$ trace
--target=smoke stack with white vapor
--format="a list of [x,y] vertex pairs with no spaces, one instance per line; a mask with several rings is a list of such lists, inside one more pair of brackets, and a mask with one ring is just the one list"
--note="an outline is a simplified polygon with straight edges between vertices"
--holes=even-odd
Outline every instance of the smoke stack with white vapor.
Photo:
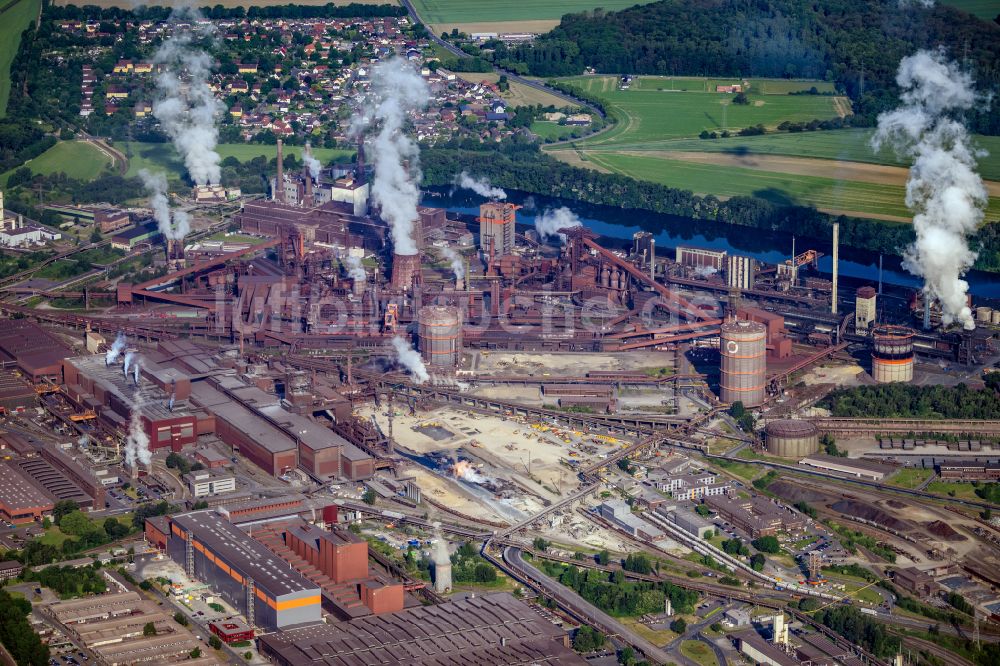
[[456,285],[461,285],[465,275],[465,265],[462,256],[450,247],[444,246],[442,249],[442,253],[449,262],[451,270],[452,270],[456,280]]
[[976,231],[983,217],[988,195],[981,178],[976,172],[977,158],[985,154],[972,145],[967,129],[949,114],[971,109],[985,100],[975,92],[972,76],[955,62],[948,60],[942,50],[930,51],[924,50],[902,59],[895,79],[901,88],[903,105],[893,111],[881,114],[871,145],[877,150],[887,143],[912,160],[906,191],[906,204],[914,213],[913,223],[917,241],[904,252],[904,267],[913,274],[924,278],[924,298],[938,300],[942,310],[942,320],[945,325],[957,322],[972,330],[975,326],[967,300],[968,284],[962,277],[973,265],[977,254],[968,246],[968,237]]
[[501,188],[493,186],[488,178],[471,176],[468,172],[462,171],[455,179],[454,184],[459,187],[472,191],[484,197],[494,200],[505,200],[507,197],[506,192]]
[[119,332],[114,342],[106,353],[106,359],[105,357],[106,366],[110,366],[112,363],[116,362],[121,353],[125,349],[127,342],[127,338],[123,332]]
[[306,142],[302,156],[304,165],[308,170],[310,176],[314,181],[318,181],[322,167],[321,162],[313,156],[311,144],[310,142]]
[[[195,36],[189,29],[176,33],[161,44],[154,55],[153,61],[164,68],[156,78],[157,96],[153,104],[153,114],[159,121],[183,160],[190,176],[197,186],[217,185],[221,179],[220,157],[215,149],[218,142],[217,118],[224,110],[224,105],[215,96],[208,84],[213,62],[211,57],[195,44]],[[186,18],[198,18],[195,10],[181,9],[174,12],[172,19],[186,15]]]
[[550,237],[558,237],[561,243],[565,243],[566,236],[559,232],[564,229],[573,228],[581,226],[581,222],[577,215],[569,209],[565,207],[561,207],[554,209],[547,209],[540,215],[535,218],[535,229],[544,240]]
[[150,195],[149,204],[152,209],[160,233],[168,240],[183,240],[190,230],[190,219],[186,212],[179,210],[171,211],[167,195],[168,185],[165,174],[161,172],[153,173],[145,169],[141,169],[139,175]]
[[152,459],[152,454],[149,447],[149,438],[143,426],[138,403],[133,403],[131,411],[129,427],[124,450],[126,464],[133,472],[137,471],[137,463],[149,466]]
[[400,336],[395,336],[391,341],[398,362],[407,369],[416,383],[422,384],[429,380],[430,377],[422,358],[418,352],[414,350],[411,344]]
[[414,238],[414,224],[418,218],[417,208],[420,195],[419,147],[415,141],[404,132],[404,126],[410,113],[425,108],[431,94],[426,83],[408,61],[397,57],[378,64],[373,68],[371,93],[352,121],[352,133],[358,137],[374,127],[375,133],[369,141],[369,155],[374,167],[371,195],[380,209],[381,217],[390,225],[395,255],[417,255],[419,240]]

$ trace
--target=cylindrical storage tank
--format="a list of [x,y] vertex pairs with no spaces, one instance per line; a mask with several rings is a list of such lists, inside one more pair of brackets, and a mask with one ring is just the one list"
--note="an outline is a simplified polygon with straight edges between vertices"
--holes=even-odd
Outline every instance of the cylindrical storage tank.
[[792,458],[800,458],[817,453],[819,449],[819,430],[812,422],[794,419],[782,419],[769,422],[765,427],[765,442],[768,453],[774,456]]
[[877,383],[908,382],[912,380],[914,363],[913,342],[913,331],[909,328],[898,326],[885,326],[875,329],[873,336],[872,365],[872,377]]
[[992,316],[992,309],[988,307],[981,306],[976,308],[976,321],[984,323],[990,323]]
[[995,325],[1000,325],[1000,310],[993,310],[991,314],[991,323]]
[[721,355],[720,400],[725,403],[741,402],[745,407],[757,407],[765,401],[766,343],[766,329],[763,324],[751,321],[735,320],[724,323],[721,328],[721,338],[720,349]]
[[461,360],[462,346],[462,323],[460,311],[455,307],[432,305],[421,308],[418,313],[418,345],[420,353],[430,369],[450,371],[455,369]]

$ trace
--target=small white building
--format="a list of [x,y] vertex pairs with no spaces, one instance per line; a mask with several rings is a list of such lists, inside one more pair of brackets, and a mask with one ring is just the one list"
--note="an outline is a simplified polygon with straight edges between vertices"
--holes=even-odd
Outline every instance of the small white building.
[[222,473],[212,470],[201,470],[184,474],[184,479],[188,485],[194,497],[201,497],[220,494],[235,491],[236,487],[235,477],[230,474]]

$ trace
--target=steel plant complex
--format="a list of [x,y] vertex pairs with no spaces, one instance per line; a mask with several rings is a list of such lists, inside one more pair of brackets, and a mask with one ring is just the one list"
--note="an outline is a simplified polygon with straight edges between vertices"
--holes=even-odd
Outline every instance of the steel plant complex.
[[[836,237],[832,281],[814,270],[823,253],[809,249],[770,265],[714,248],[658,245],[650,232],[637,231],[629,244],[603,238],[571,216],[530,215],[498,195],[482,197],[478,216],[418,205],[405,249],[386,208],[375,201],[363,152],[352,165],[285,171],[279,141],[269,197],[236,199],[222,214],[193,194],[194,230],[187,239],[163,241],[143,222],[113,232],[112,244],[154,255],[156,276],[115,279],[110,301],[79,293],[86,307],[71,311],[28,307],[32,291],[7,280],[0,334],[3,410],[0,512],[12,539],[43,532],[78,508],[93,521],[140,515],[135,534],[86,553],[124,563],[121,573],[107,568],[107,593],[74,601],[46,598],[33,618],[59,654],[103,663],[215,663],[244,658],[283,664],[579,664],[590,633],[600,637],[589,660],[627,648],[654,664],[673,661],[680,642],[701,644],[722,663],[889,664],[905,660],[846,637],[817,609],[844,608],[898,638],[898,654],[939,649],[921,635],[931,614],[959,593],[968,607],[939,630],[997,641],[1000,529],[989,517],[992,498],[948,491],[950,482],[998,480],[999,419],[952,420],[835,415],[825,400],[834,388],[979,381],[996,357],[993,310],[975,310],[979,328],[945,326],[939,306],[838,277]],[[627,607],[610,605],[583,582],[620,588]],[[27,575],[12,561],[9,578]],[[198,648],[210,636],[221,649]]]

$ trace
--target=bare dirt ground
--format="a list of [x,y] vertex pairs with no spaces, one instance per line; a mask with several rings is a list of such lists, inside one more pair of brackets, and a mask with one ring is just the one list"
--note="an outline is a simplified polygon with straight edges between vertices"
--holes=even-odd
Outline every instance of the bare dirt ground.
[[542,33],[547,32],[558,25],[560,21],[556,19],[543,19],[539,20],[521,20],[493,22],[449,23],[433,24],[428,27],[438,36],[443,32],[449,32],[456,27],[460,32],[470,33]]
[[[140,3],[135,0],[87,0],[81,3],[77,0],[54,0],[54,5],[61,6],[72,4],[81,5],[90,5],[104,8],[117,7],[127,9],[133,9]],[[226,8],[259,6],[263,7],[289,4],[290,0],[212,0],[212,2],[197,3],[201,5],[221,5]],[[303,5],[320,5],[333,4],[337,6],[345,6],[352,3],[377,5],[382,4],[398,4],[397,0],[294,0],[294,4]],[[170,4],[168,3],[152,3],[156,4]]]
[[634,371],[648,368],[673,367],[675,362],[674,353],[649,351],[635,351],[624,354],[617,354],[501,352],[493,352],[487,354],[477,354],[473,365],[475,372],[489,376],[502,375],[536,375],[543,376],[548,373],[555,377],[564,376],[579,376],[588,371]]

